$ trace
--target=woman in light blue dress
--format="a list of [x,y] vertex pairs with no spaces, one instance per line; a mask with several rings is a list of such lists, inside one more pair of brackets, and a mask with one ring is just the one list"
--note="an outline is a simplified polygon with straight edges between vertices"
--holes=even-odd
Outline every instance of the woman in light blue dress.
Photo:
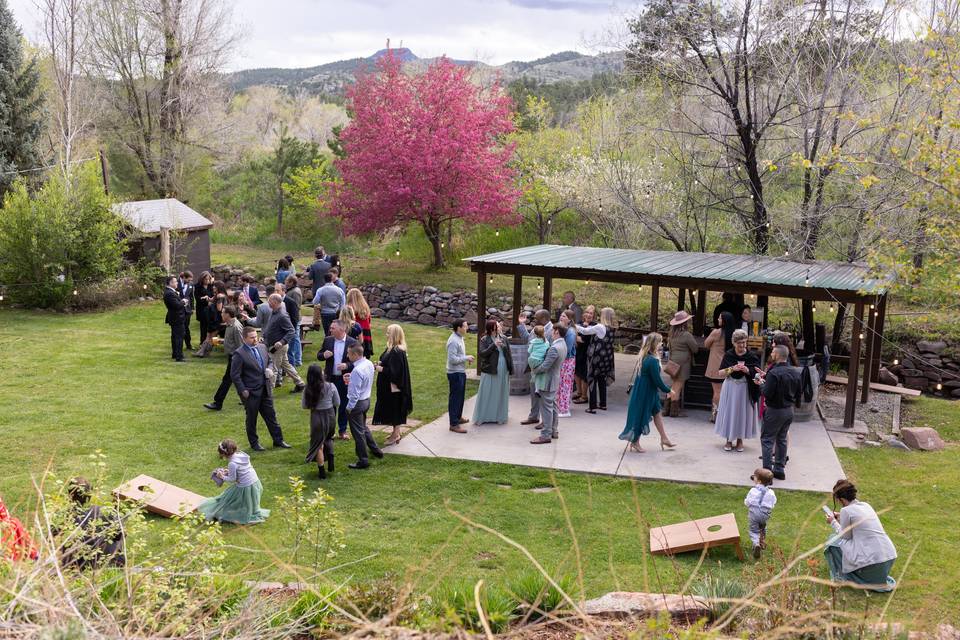
[[228,468],[214,471],[214,479],[219,478],[220,483],[227,482],[235,483],[218,496],[205,499],[197,508],[207,519],[244,525],[264,522],[270,514],[270,510],[261,508],[260,504],[263,488],[247,454],[239,450],[233,440],[225,439],[218,445],[218,455],[228,461]]
[[502,333],[500,323],[492,319],[488,319],[485,326],[485,334],[481,337],[479,347],[479,367],[481,376],[472,421],[476,425],[487,423],[506,424],[508,417],[510,376],[513,372],[513,365],[509,346]]

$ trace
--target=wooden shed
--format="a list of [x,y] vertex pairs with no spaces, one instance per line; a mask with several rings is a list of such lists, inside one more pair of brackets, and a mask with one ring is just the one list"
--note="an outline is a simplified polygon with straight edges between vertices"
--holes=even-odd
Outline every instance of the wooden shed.
[[161,199],[126,202],[115,205],[115,210],[125,221],[129,228],[127,259],[135,262],[143,258],[148,258],[162,265],[164,261],[163,235],[169,236],[169,265],[165,265],[172,273],[188,269],[198,276],[200,272],[211,269],[209,229],[214,225],[211,221],[175,198]]

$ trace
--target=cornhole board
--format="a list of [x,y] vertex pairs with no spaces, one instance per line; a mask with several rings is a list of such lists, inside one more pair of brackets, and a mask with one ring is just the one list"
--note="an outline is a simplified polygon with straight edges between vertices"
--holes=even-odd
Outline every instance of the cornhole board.
[[199,495],[146,475],[140,475],[116,488],[113,493],[121,499],[139,501],[143,501],[146,511],[166,517],[172,517],[192,512],[205,498]]
[[744,553],[740,543],[741,539],[734,513],[719,515],[650,529],[650,552],[659,555],[668,555],[729,545],[733,545],[740,560],[745,560]]

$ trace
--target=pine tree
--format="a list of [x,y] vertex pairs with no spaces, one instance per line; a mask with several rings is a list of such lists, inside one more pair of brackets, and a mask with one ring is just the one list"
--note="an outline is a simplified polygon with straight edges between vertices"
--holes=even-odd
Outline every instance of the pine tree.
[[5,0],[0,0],[0,200],[18,175],[10,172],[38,166],[40,158],[39,144],[42,126],[42,96],[39,90],[40,74],[35,58],[24,64],[23,42],[22,35]]

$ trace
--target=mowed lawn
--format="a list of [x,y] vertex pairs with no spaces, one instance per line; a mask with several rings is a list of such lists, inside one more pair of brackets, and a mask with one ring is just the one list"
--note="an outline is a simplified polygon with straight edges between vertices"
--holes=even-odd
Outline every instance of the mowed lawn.
[[[333,497],[345,530],[344,548],[331,564],[343,565],[329,574],[334,579],[361,582],[392,574],[426,592],[445,581],[481,579],[503,585],[531,569],[523,554],[489,533],[463,526],[455,512],[498,531],[527,548],[550,572],[581,576],[587,598],[617,589],[674,591],[683,587],[700,559],[694,553],[672,560],[646,555],[647,526],[734,511],[746,540],[743,489],[609,478],[502,465],[391,456],[364,472],[349,471],[353,443],[337,442],[338,472],[322,485]],[[154,301],[96,314],[68,315],[10,310],[0,311],[0,343],[4,352],[0,391],[0,429],[5,447],[0,460],[0,495],[26,520],[35,504],[33,485],[48,467],[59,476],[99,474],[88,456],[98,448],[106,455],[105,484],[109,487],[142,472],[206,495],[216,492],[208,473],[217,466],[216,443],[230,436],[246,447],[242,410],[232,394],[221,413],[205,411],[226,364],[223,354],[178,365],[171,361],[162,304]],[[841,461],[868,501],[877,508],[901,555],[894,571],[905,574],[887,616],[929,624],[945,620],[960,622],[960,448],[953,445],[943,454],[909,454],[886,449],[841,453]],[[711,552],[701,570],[738,577],[751,586],[782,568],[777,549],[789,556],[820,543],[828,532],[818,509],[828,496],[782,491],[767,537],[773,548],[760,565],[739,563],[729,549]],[[308,438],[308,418],[286,386],[277,393],[279,419],[293,450],[272,450],[252,457],[265,488],[265,506],[271,508],[292,474],[304,476],[310,490],[319,485],[314,466],[302,463]],[[414,419],[431,420],[446,411],[445,330],[406,324],[414,382]],[[289,540],[280,518],[252,528],[225,527],[230,569],[254,577],[283,577],[272,556],[288,559]],[[947,438],[960,438],[960,404],[923,398],[906,413],[911,422],[938,425]],[[843,593],[844,607],[878,613],[888,598]],[[383,346],[385,322],[374,323],[376,352]],[[305,363],[314,359],[317,343],[304,348]],[[560,491],[535,493],[531,489],[553,485]]]

